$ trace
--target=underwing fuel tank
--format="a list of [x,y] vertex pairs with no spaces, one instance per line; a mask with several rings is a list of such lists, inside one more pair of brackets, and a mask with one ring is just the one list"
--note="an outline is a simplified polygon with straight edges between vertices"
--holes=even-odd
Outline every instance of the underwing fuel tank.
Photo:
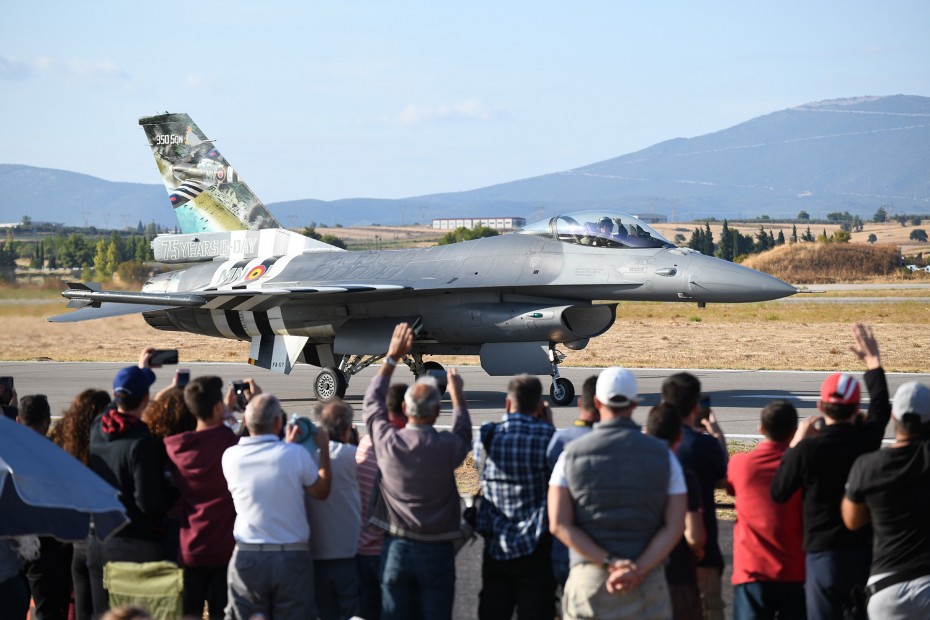
[[538,305],[522,303],[481,303],[458,306],[422,316],[423,325],[429,337],[443,342],[456,343],[491,342],[544,341],[563,343],[583,340],[597,336],[607,331],[614,323],[616,306],[612,304],[596,305],[583,304],[543,307]]

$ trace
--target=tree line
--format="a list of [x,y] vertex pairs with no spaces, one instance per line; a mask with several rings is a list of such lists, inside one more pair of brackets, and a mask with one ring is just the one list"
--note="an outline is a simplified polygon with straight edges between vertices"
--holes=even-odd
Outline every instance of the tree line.
[[799,236],[796,223],[792,228],[792,235],[787,239],[781,229],[776,236],[770,228],[767,232],[762,224],[755,234],[744,234],[728,225],[728,221],[724,220],[719,241],[715,242],[709,223],[705,223],[705,228],[696,227],[686,246],[707,255],[714,256],[725,260],[739,262],[748,255],[760,253],[789,242],[801,242],[844,243],[851,241],[851,232],[847,230],[839,230],[828,236],[825,229],[819,236],[815,237],[809,225]]
[[8,276],[16,268],[18,259],[28,259],[30,269],[57,269],[61,268],[82,269],[87,279],[106,279],[117,273],[122,278],[133,280],[145,279],[150,271],[144,264],[155,259],[150,245],[155,234],[124,234],[113,230],[108,237],[95,237],[74,232],[67,234],[63,232],[43,239],[18,241],[14,238],[12,229],[8,229],[6,240],[0,243],[0,269]]

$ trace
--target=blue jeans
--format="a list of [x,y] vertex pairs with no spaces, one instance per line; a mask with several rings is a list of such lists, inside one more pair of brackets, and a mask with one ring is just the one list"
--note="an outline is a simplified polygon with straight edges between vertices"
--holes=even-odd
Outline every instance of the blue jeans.
[[382,605],[381,620],[408,620],[412,618],[451,619],[454,601],[455,579],[455,554],[452,542],[428,543],[386,536],[383,543],[380,570]]
[[804,620],[806,616],[804,585],[802,582],[753,582],[734,585],[733,600],[733,620],[773,620],[777,618]]
[[805,591],[808,620],[842,620],[844,607],[848,605],[853,587],[865,585],[869,576],[872,555],[870,547],[834,549],[817,552],[808,552],[806,556],[806,574]]

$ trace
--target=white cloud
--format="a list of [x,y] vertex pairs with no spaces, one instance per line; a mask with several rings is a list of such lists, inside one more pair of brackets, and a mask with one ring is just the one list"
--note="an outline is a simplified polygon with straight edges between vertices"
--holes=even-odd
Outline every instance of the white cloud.
[[28,77],[32,72],[31,68],[27,63],[15,58],[0,56],[0,79],[22,79]]
[[467,120],[484,121],[491,120],[498,115],[490,108],[478,100],[471,99],[452,104],[433,106],[421,106],[414,104],[408,104],[401,113],[400,118],[401,123],[405,125],[411,125],[452,120]]
[[129,79],[127,73],[113,61],[107,60],[94,61],[78,58],[68,58],[64,59],[47,56],[41,56],[26,60],[0,56],[0,79],[21,79],[48,75],[58,77],[62,76],[87,81],[98,82]]

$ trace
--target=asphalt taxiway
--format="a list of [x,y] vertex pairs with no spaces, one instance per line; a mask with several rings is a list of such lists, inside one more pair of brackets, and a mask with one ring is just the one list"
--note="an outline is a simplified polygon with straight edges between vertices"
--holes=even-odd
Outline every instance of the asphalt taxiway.
[[[770,401],[781,397],[794,403],[802,417],[815,413],[820,384],[829,372],[686,369],[701,380],[704,392],[710,394],[714,412],[727,435],[734,438],[758,435],[759,411]],[[92,386],[111,392],[113,379],[118,369],[130,363],[22,362],[0,362],[0,376],[13,375],[18,395],[41,393],[48,396],[54,415],[60,415],[77,393]],[[240,363],[182,363],[181,367],[190,368],[192,376],[217,375],[227,382],[252,376],[265,391],[277,395],[288,412],[307,413],[314,403],[311,390],[316,369],[302,365],[286,376]],[[473,425],[477,426],[486,421],[499,419],[503,409],[507,377],[489,377],[479,366],[459,366],[458,370],[463,378]],[[640,409],[635,417],[643,421],[648,408],[659,402],[662,380],[679,369],[642,368],[633,370],[639,382]],[[345,399],[355,407],[357,420],[361,422],[361,409],[364,390],[378,367],[371,367],[352,378]],[[596,368],[563,367],[560,374],[572,380],[578,393],[586,378],[600,371]],[[887,373],[891,394],[903,382],[916,379],[930,385],[930,373]],[[553,407],[555,426],[562,427],[569,425],[576,415],[576,407]],[[176,367],[154,369],[158,379],[152,390],[157,390],[171,382]],[[405,367],[395,370],[394,381],[413,382],[413,376]],[[447,398],[438,425],[448,425],[451,413]],[[540,377],[548,393],[549,377]],[[853,374],[861,378],[864,367]],[[864,408],[868,400],[863,387]]]

